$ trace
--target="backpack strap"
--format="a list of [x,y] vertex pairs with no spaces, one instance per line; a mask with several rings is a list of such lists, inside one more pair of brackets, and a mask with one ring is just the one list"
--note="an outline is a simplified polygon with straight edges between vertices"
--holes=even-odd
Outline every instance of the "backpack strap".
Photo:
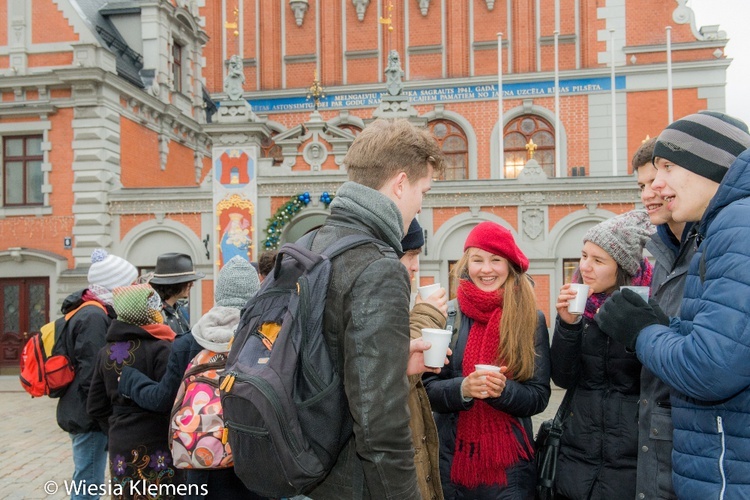
[[382,250],[386,245],[381,241],[371,236],[364,234],[356,234],[348,235],[336,241],[319,254],[311,250],[312,243],[318,230],[309,233],[302,237],[295,243],[286,243],[279,249],[274,266],[274,278],[277,279],[281,270],[283,255],[289,255],[302,264],[306,269],[310,269],[325,257],[331,260],[341,254],[351,249],[367,243],[373,243]]
[[65,320],[67,321],[81,309],[86,306],[96,306],[100,308],[107,315],[107,311],[104,305],[99,302],[95,300],[90,300],[84,302],[79,306],[73,310],[65,314]]
[[61,324],[56,323],[55,328],[55,341],[52,349],[52,353],[57,354],[62,354],[72,358],[72,354],[75,350],[75,340],[72,336],[67,334],[69,321],[76,313],[85,307],[90,306],[95,306],[101,309],[107,316],[108,314],[106,307],[96,300],[90,300],[84,302],[76,308],[70,311],[56,321],[61,321]]

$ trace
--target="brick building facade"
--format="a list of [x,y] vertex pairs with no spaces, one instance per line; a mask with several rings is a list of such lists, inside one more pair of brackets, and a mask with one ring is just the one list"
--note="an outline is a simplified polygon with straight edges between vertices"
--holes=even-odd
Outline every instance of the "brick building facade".
[[[647,135],[656,136],[668,122],[667,25],[671,25],[671,57],[674,118],[703,109],[724,111],[727,59],[723,52],[728,38],[715,26],[699,28],[684,0],[466,0],[159,0],[6,0],[0,3],[0,128],[2,170],[0,214],[1,365],[15,366],[23,336],[56,315],[63,297],[85,285],[91,250],[102,246],[147,271],[163,251],[187,252],[206,277],[192,291],[191,312],[196,317],[212,305],[214,272],[220,264],[227,202],[233,194],[244,200],[249,253],[255,259],[270,234],[283,243],[320,224],[327,212],[322,193],[333,194],[347,176],[340,161],[357,132],[376,116],[400,113],[432,130],[451,160],[445,179],[435,182],[419,218],[427,234],[419,282],[449,284],[449,266],[460,256],[464,238],[476,223],[491,219],[509,228],[530,259],[539,306],[551,321],[557,292],[579,256],[582,235],[592,225],[640,204],[628,159]],[[216,176],[224,153],[233,158],[246,151],[251,174],[247,184]],[[386,71],[392,49],[400,55],[402,107],[388,108]],[[555,5],[558,9],[559,121],[555,113]],[[276,211],[305,191],[311,199],[283,219]],[[502,135],[498,105],[498,32],[502,32]],[[325,91],[315,113],[308,89],[317,75]],[[231,56],[236,56],[238,72],[231,87]],[[527,143],[535,143],[534,161],[529,161]],[[271,234],[268,219],[279,222]]]

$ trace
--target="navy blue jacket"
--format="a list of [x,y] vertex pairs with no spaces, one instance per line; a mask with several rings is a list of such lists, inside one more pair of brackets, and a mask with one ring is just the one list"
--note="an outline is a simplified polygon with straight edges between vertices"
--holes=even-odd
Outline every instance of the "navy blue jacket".
[[673,482],[678,498],[750,498],[750,150],[746,150],[732,165],[707,209],[699,227],[699,237],[703,240],[690,264],[679,318],[673,319],[670,326],[652,325],[641,330],[636,346],[639,359],[656,375],[676,390],[672,392],[672,416],[674,425]]

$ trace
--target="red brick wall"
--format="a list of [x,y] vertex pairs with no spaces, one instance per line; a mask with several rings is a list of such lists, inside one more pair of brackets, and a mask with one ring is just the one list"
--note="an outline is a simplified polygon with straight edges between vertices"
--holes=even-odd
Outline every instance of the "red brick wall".
[[[260,7],[260,46],[259,51],[262,55],[261,60],[261,89],[276,89],[281,88],[281,41],[279,28],[281,21],[280,4],[277,2],[261,2]],[[286,2],[283,6],[287,7]]]
[[202,313],[205,314],[213,307],[214,303],[214,280],[205,278],[201,280],[202,293],[201,295]]
[[[68,23],[60,11],[58,11],[56,3],[51,0],[31,0],[31,13],[33,21],[33,29],[31,30],[32,44],[79,41],[79,36]],[[5,5],[0,5],[0,10],[6,14],[7,10]],[[8,25],[3,24],[3,28]]]
[[432,230],[433,234],[447,221],[456,216],[462,214],[470,212],[468,207],[450,207],[448,208],[437,208],[433,209],[433,226]]
[[[0,0],[0,46],[8,46],[8,9],[7,0]],[[7,57],[2,57],[0,60],[0,67],[7,67]]]
[[[666,91],[642,91],[628,93],[627,98],[628,132],[628,172],[632,173],[631,159],[646,137],[656,137],[668,124],[668,100]],[[706,100],[698,98],[696,89],[678,89],[673,91],[673,113],[675,119],[706,109]]]
[[547,317],[547,312],[550,308],[550,276],[546,274],[538,275],[531,274],[531,276],[535,283],[534,290],[537,306],[538,309],[545,313],[546,324],[549,328],[550,323]]
[[55,66],[68,66],[72,64],[73,60],[73,52],[63,52],[61,53],[57,53],[51,54],[47,53],[41,54],[28,54],[28,68]]
[[[191,229],[197,237],[202,238],[201,213],[167,213],[166,218],[184,225]],[[155,220],[155,216],[148,214],[128,214],[121,215],[119,220],[120,224],[120,239],[123,240],[132,229],[143,223],[151,220]]]
[[[408,54],[404,40],[405,0],[393,0],[392,32],[378,22],[377,4],[371,1],[361,22],[357,19],[354,6],[348,1],[342,13],[340,0],[321,0],[321,82],[327,86],[343,84],[341,18],[346,22],[346,51],[377,50],[378,29],[382,34],[382,67],[386,66],[388,48],[398,49],[403,61],[409,57],[410,79],[440,78],[442,54]],[[313,55],[315,51],[315,2],[311,2],[301,27],[296,26],[293,13],[287,2],[260,2],[260,31],[261,47],[255,48],[255,1],[244,4],[244,58],[261,56],[262,90],[281,88],[281,4],[284,9],[286,37],[286,55]],[[469,76],[469,56],[474,42],[496,42],[498,31],[508,37],[505,2],[498,0],[492,12],[488,11],[485,0],[472,0],[474,39],[469,41],[469,10],[466,2],[446,2],[446,68],[449,78]],[[646,0],[627,0],[627,46],[664,44],[667,37],[662,26],[673,24],[671,16],[675,6],[664,2],[653,3]],[[513,3],[512,16],[513,73],[534,73],[536,69],[536,18],[535,1]],[[581,63],[583,68],[599,68],[598,55],[607,50],[607,40],[597,41],[598,31],[606,29],[606,20],[598,18],[597,9],[605,6],[603,0],[580,0],[580,29]],[[222,91],[221,35],[223,31],[220,2],[207,2],[200,12],[206,19],[206,30],[210,37],[205,52],[208,65],[204,72],[209,90]],[[440,3],[431,2],[427,16],[421,16],[417,3],[412,1],[409,5],[409,48],[440,44],[443,21]],[[380,78],[377,61],[370,59],[347,59],[347,84],[376,83]],[[475,75],[497,75],[497,52],[495,46],[474,51]],[[540,36],[551,37],[555,27],[554,0],[540,0]],[[560,0],[560,31],[562,36],[575,34],[574,0]],[[308,68],[296,69],[307,64],[287,64],[287,88],[304,88],[310,80]],[[575,42],[560,43],[560,69],[565,70],[575,69]],[[674,52],[673,61],[702,59],[713,60],[713,48]],[[694,41],[690,26],[674,24],[671,37],[675,44]],[[541,47],[542,71],[552,71],[554,47],[550,44]],[[663,52],[637,55],[639,65],[664,60]],[[247,66],[245,90],[255,90],[256,69]],[[228,29],[227,53],[237,52],[237,40]],[[227,0],[227,11],[231,22],[233,8],[238,0]],[[383,15],[388,15],[385,1]],[[507,49],[502,57],[508,61]],[[300,70],[304,78],[298,79]]]
[[[49,160],[53,168],[49,173],[49,179],[52,186],[52,193],[50,193],[50,205],[53,210],[53,214],[57,216],[72,216],[73,198],[72,186],[74,178],[72,170],[73,156],[73,131],[72,126],[73,110],[69,108],[61,108],[49,118],[52,126],[49,132],[49,142],[55,146],[49,151]],[[61,240],[58,245],[62,247]]]
[[174,187],[196,186],[193,153],[191,149],[174,140],[169,140],[169,148],[165,170],[160,169],[159,140],[157,133],[125,118],[121,118],[121,182],[126,188],[165,186]]

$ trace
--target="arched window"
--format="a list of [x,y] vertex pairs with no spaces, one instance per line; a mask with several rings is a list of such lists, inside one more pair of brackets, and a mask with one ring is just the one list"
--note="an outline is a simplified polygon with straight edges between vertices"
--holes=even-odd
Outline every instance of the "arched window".
[[439,119],[429,122],[428,126],[431,133],[435,137],[445,156],[446,160],[444,173],[436,180],[459,180],[468,179],[468,164],[469,164],[467,140],[466,135],[460,127],[451,121]]
[[338,128],[345,130],[353,134],[356,138],[359,134],[362,130],[359,126],[352,124],[345,123],[343,124],[337,125]]
[[[504,131],[504,153],[505,157],[504,168],[504,178],[516,178],[523,168],[530,157],[533,149],[533,157],[549,177],[555,177],[555,148],[554,129],[547,121],[537,115],[525,115],[516,118],[508,123]],[[534,146],[527,147],[533,141]]]
[[270,137],[263,137],[261,140],[261,158],[272,158],[273,160],[272,166],[276,166],[281,165],[283,161],[282,148],[274,142],[273,137],[278,136],[278,132],[273,132]]

